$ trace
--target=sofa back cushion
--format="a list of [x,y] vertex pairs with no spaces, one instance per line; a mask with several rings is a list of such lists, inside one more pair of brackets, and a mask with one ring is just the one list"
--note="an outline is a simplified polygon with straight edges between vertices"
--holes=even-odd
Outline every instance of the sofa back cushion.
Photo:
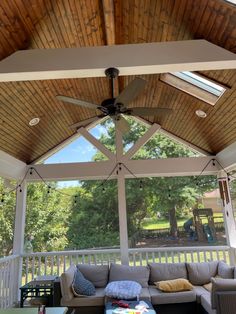
[[217,275],[218,265],[218,261],[212,261],[212,262],[192,263],[186,263],[188,274],[189,279],[192,284],[197,285],[202,285],[206,284],[210,282],[212,277],[214,277]]
[[155,282],[161,281],[170,280],[181,278],[187,279],[187,272],[186,268],[185,263],[151,263],[149,264],[150,270],[150,277],[149,281],[152,286]]
[[61,274],[61,278],[60,279],[61,283],[60,285],[61,287],[61,291],[63,299],[67,301],[71,300],[74,296],[72,289],[72,284],[74,277],[74,275],[77,270],[75,265],[71,265],[65,272]]
[[106,286],[108,282],[109,268],[109,266],[107,265],[91,265],[83,264],[79,264],[78,263],[77,268],[83,275],[87,280],[91,281],[96,288],[101,288]]
[[112,263],[110,267],[109,282],[116,281],[124,280],[135,281],[139,283],[143,288],[147,288],[148,286],[149,275],[150,271],[148,267],[144,266],[132,266],[120,265]]
[[218,274],[221,278],[228,279],[233,279],[234,277],[234,267],[232,266],[230,266],[223,261],[220,261],[218,264]]

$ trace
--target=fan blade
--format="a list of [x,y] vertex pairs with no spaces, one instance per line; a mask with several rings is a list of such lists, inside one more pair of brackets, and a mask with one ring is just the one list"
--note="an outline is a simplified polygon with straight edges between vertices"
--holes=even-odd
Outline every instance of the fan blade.
[[74,124],[69,126],[70,129],[77,129],[77,128],[86,126],[91,123],[105,116],[103,115],[99,116],[95,116],[82,121],[80,121]]
[[61,95],[57,95],[56,98],[61,101],[70,103],[76,105],[82,106],[90,109],[94,109],[94,110],[98,109],[99,106],[92,103],[91,103],[81,100],[70,97],[65,96]]
[[140,78],[135,78],[118,96],[115,101],[115,105],[116,104],[120,103],[126,105],[137,97],[139,93],[141,93],[145,86],[147,82],[144,80]]
[[[153,116],[168,115],[172,113],[173,111],[172,109],[166,108],[149,108],[141,107],[137,107],[135,108],[129,108],[128,110],[128,114],[135,116]],[[126,114],[125,112],[122,114]]]
[[119,118],[114,119],[115,124],[118,129],[122,134],[125,133],[129,132],[130,131],[130,127],[129,124],[125,118],[121,116],[119,116]]

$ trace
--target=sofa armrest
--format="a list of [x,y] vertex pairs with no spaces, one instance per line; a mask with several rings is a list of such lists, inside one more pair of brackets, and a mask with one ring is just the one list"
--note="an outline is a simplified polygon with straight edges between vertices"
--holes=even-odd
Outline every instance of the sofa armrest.
[[216,309],[217,299],[224,291],[226,295],[226,292],[235,292],[236,294],[236,280],[234,279],[228,279],[216,278],[212,278],[211,280],[212,284],[211,299],[211,301],[212,309]]
[[216,302],[216,306],[217,314],[233,314],[235,313],[236,305],[236,291],[218,291],[220,292],[216,292],[215,298]]
[[61,274],[60,280],[61,292],[63,300],[68,301],[70,301],[74,296],[72,289],[72,283],[74,278],[75,270],[76,272],[76,267],[73,265],[71,265],[68,270]]

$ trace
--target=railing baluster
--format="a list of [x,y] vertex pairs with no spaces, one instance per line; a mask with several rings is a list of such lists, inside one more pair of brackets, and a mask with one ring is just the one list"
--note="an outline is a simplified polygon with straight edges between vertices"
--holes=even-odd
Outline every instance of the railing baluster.
[[38,276],[42,275],[41,274],[41,256],[39,256],[38,259]]
[[34,279],[35,265],[35,256],[33,256],[32,261],[32,272],[31,277],[33,281]]

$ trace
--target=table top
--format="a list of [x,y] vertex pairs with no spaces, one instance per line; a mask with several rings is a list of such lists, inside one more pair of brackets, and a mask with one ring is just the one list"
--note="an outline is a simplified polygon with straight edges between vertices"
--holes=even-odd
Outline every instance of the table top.
[[[2,309],[0,310],[0,314],[37,314],[38,312],[38,308],[36,307],[34,308],[14,308]],[[67,312],[67,308],[65,307],[46,307],[46,314],[64,314]]]
[[[107,302],[105,305],[105,313],[108,314],[112,314],[113,310],[115,310],[116,307],[114,306],[112,306],[112,302]],[[146,314],[156,314],[156,312],[153,308],[152,304],[148,301],[145,300],[145,301],[150,307],[149,309],[148,307],[148,312],[143,312]],[[134,309],[135,307],[139,302],[137,301],[123,301],[124,303],[128,303],[131,309]],[[125,308],[124,311],[125,313]]]

